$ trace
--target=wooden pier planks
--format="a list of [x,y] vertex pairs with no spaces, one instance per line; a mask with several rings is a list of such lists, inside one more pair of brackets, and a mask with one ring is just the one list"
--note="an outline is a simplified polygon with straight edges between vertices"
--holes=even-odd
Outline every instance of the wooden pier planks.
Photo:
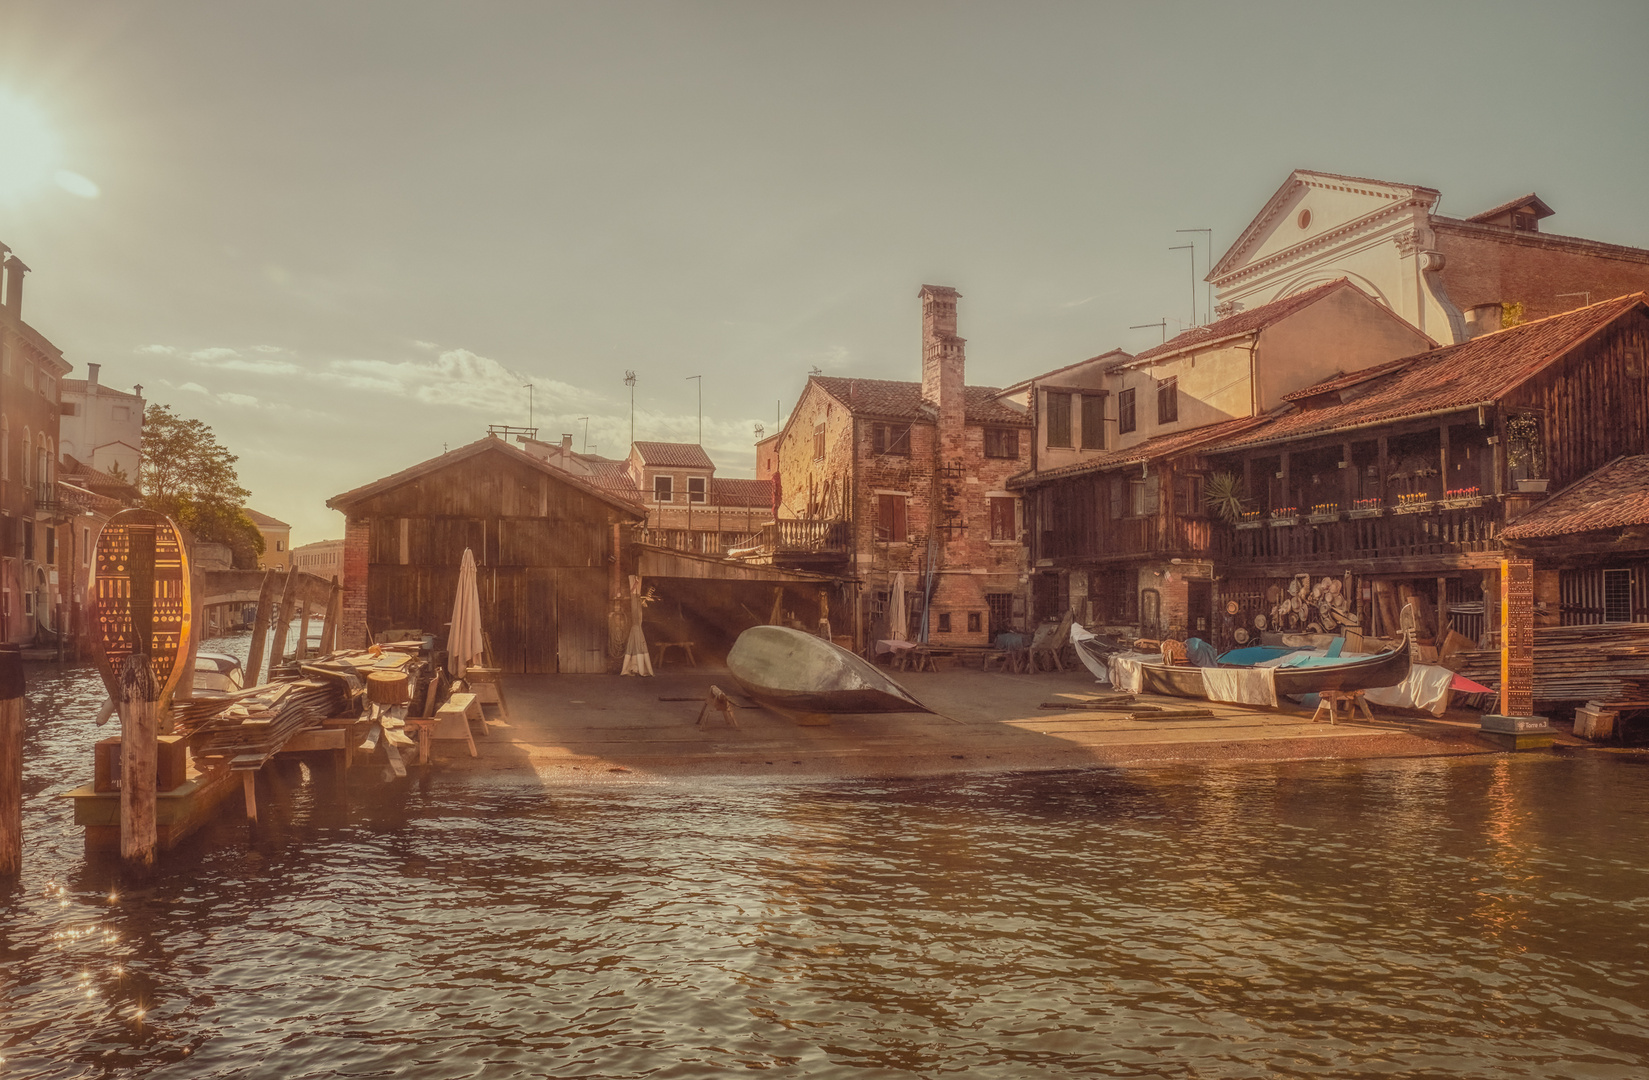
[[[1586,701],[1612,702],[1649,700],[1649,624],[1621,623],[1558,627],[1537,627],[1534,631],[1534,700],[1541,702]],[[1498,690],[1500,680],[1500,652],[1496,650],[1460,652],[1454,669],[1463,676]]]

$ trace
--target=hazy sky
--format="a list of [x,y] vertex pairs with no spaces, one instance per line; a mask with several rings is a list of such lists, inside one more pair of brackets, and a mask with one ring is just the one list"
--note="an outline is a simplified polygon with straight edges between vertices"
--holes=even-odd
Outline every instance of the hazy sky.
[[1213,227],[1216,257],[1296,166],[1423,184],[1443,191],[1442,212],[1466,216],[1534,189],[1558,211],[1546,230],[1649,247],[1649,24],[1643,4],[698,3],[0,2],[0,118],[28,109],[56,140],[61,183],[0,185],[0,236],[31,266],[24,315],[75,363],[102,362],[104,379],[207,421],[237,454],[254,507],[293,523],[295,544],[343,533],[325,498],[481,436],[488,423],[526,424],[530,380],[535,424],[551,439],[564,430],[616,457],[629,443],[627,368],[637,371],[636,437],[694,439],[696,374],[704,375],[704,440],[725,475],[750,475],[752,428],[792,405],[810,368],[863,377],[919,379],[919,284],[957,286],[971,382],[999,385],[1118,346],[1137,351],[1161,336],[1129,325],[1191,318],[1183,228]]

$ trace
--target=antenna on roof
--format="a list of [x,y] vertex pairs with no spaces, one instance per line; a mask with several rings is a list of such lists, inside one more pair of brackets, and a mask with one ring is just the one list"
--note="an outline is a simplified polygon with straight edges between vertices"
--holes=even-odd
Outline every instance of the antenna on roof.
[[1147,324],[1142,324],[1128,327],[1131,329],[1151,328],[1156,327],[1161,328],[1162,334],[1162,340],[1165,344],[1166,338],[1166,332],[1167,320],[1166,317],[1157,323]]
[[810,376],[818,376],[822,375],[822,369],[817,365],[810,367],[809,372]]
[[1190,265],[1191,275],[1190,282],[1191,312],[1192,316],[1190,326],[1197,326],[1197,306],[1195,300],[1195,265],[1194,244],[1170,246],[1169,250],[1186,250],[1190,252]]
[[698,445],[702,446],[702,374],[685,377],[685,381],[692,381],[697,380],[698,390]]
[[634,445],[634,393],[636,381],[636,373],[632,370],[625,370],[624,383],[630,388],[630,443]]
[[588,437],[589,423],[589,416],[575,418],[584,422],[583,445],[582,453],[587,454],[589,451]]
[[759,422],[754,425],[754,436],[756,441],[761,441],[765,436],[765,426]]
[[[1212,269],[1212,228],[1201,228],[1199,229],[1176,229],[1177,233],[1201,233],[1206,234],[1207,246],[1207,254],[1208,278],[1211,279]],[[1207,304],[1205,316],[1209,322],[1213,322],[1213,309],[1211,295],[1212,285],[1211,280],[1206,280]]]

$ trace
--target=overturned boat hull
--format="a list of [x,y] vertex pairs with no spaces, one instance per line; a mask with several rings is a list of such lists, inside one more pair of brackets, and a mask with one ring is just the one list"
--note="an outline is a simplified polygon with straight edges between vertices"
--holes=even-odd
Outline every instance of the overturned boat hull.
[[931,712],[901,686],[862,658],[821,638],[788,627],[758,626],[741,633],[727,659],[727,668],[746,694],[757,702],[781,712],[810,715],[844,713]]

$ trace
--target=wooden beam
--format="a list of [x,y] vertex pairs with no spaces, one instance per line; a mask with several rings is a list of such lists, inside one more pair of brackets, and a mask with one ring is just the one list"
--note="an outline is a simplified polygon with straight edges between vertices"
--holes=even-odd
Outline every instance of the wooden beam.
[[1378,496],[1384,505],[1389,499],[1388,485],[1389,481],[1389,457],[1388,436],[1381,434],[1377,439],[1377,462],[1379,491]]
[[22,760],[24,745],[23,701],[24,683],[20,646],[16,644],[0,644],[0,879],[18,876],[22,868]]
[[1439,425],[1440,455],[1440,474],[1441,480],[1440,493],[1449,490],[1452,485],[1450,434],[1450,425],[1446,422]]
[[258,685],[265,642],[269,627],[274,585],[274,570],[267,570],[259,592],[247,663],[245,668],[244,679],[247,686]]
[[284,660],[286,642],[296,599],[297,574],[289,570],[286,574],[278,613],[273,630],[272,641],[269,660],[269,669],[271,673],[274,667]]
[[119,675],[119,696],[117,703],[122,725],[121,757],[122,770],[120,839],[122,858],[131,866],[142,869],[150,868],[155,864],[157,837],[156,809],[158,753],[157,699],[161,689],[148,655],[132,654],[123,659]]

